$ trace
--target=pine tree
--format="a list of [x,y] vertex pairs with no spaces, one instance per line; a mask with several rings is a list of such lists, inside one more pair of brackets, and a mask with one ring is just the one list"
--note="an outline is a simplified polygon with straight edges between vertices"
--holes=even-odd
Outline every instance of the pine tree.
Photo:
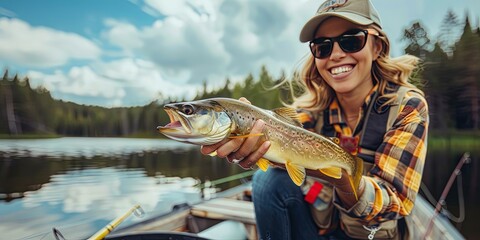
[[425,68],[422,74],[424,82],[426,82],[424,89],[427,96],[427,100],[429,104],[429,112],[432,117],[430,125],[433,129],[439,129],[443,131],[447,130],[452,121],[448,106],[451,101],[448,101],[449,97],[449,85],[452,80],[449,74],[451,70],[449,66],[448,57],[440,45],[438,43],[434,45],[434,50],[427,53],[425,63],[424,62]]
[[457,41],[462,29],[456,14],[451,10],[449,10],[442,23],[441,30],[437,42],[446,54],[451,57],[453,53],[455,46],[456,41]]
[[479,37],[473,32],[467,15],[462,36],[456,45],[452,60],[452,65],[454,68],[456,89],[458,89],[457,101],[457,105],[455,106],[457,119],[457,128],[479,129],[479,88],[480,84],[478,63],[480,60],[480,44]]

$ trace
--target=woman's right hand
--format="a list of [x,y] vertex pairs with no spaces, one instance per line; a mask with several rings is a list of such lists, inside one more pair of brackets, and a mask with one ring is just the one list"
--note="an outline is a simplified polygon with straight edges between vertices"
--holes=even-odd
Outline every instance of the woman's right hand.
[[[221,158],[225,158],[231,163],[235,163],[245,169],[249,169],[253,167],[256,163],[268,150],[270,146],[270,142],[266,141],[262,143],[259,141],[262,141],[262,136],[252,136],[247,138],[243,138],[225,139],[218,143],[211,145],[205,145],[201,147],[201,153],[205,155],[210,154],[216,151],[216,155]],[[250,134],[262,133],[265,126],[265,122],[260,119],[255,121]],[[242,97],[238,100],[251,104],[247,99]]]

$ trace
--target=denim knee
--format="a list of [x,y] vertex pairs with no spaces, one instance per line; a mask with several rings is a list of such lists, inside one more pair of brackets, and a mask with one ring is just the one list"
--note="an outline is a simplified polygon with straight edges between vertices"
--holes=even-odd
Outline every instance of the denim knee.
[[254,174],[252,182],[252,189],[254,197],[257,197],[257,199],[264,198],[277,198],[284,199],[294,197],[302,197],[303,193],[299,187],[293,183],[288,174],[285,170],[271,167],[265,172],[259,170]]
[[252,190],[255,213],[256,214],[258,231],[261,239],[319,239],[318,228],[313,220],[308,203],[304,201],[304,196],[300,187],[294,184],[285,170],[277,168],[270,168],[265,172],[259,170],[255,173],[252,182]]

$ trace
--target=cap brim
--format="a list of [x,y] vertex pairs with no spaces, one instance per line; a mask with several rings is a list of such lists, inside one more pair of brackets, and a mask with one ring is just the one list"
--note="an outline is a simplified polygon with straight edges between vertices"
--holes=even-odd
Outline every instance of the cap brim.
[[359,25],[369,25],[375,22],[367,18],[354,13],[342,12],[328,12],[317,15],[313,17],[305,24],[300,33],[300,38],[299,38],[301,42],[307,42],[313,40],[316,31],[318,26],[326,19],[333,16],[339,17]]

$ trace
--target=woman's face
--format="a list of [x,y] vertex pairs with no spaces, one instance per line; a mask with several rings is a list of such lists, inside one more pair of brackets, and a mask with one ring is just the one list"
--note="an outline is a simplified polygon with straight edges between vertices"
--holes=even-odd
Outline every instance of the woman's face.
[[[367,41],[363,49],[357,52],[351,53],[346,53],[339,47],[338,42],[334,42],[333,48],[330,56],[321,59],[315,58],[315,64],[319,73],[327,83],[338,95],[347,94],[367,94],[373,86],[371,73],[372,63],[378,56],[381,50],[381,41],[373,36],[368,34]],[[355,29],[363,29],[361,27],[341,18],[335,17],[330,17],[321,24],[317,30],[315,38],[324,37],[337,37],[350,30]]]

